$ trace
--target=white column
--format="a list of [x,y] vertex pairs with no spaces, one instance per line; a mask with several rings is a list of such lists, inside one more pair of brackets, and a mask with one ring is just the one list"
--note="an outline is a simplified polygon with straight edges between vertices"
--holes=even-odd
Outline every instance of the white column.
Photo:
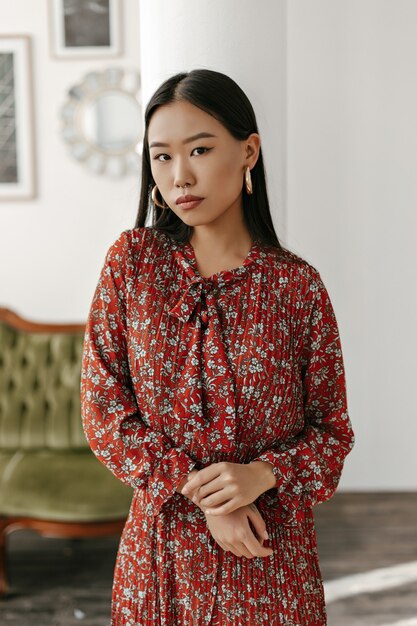
[[252,104],[256,115],[261,139],[272,215],[278,237],[285,244],[285,125],[286,76],[285,71],[285,51],[286,13],[284,0],[263,0],[257,3],[252,0],[140,0],[140,50],[143,97],[144,108],[152,94],[161,83],[173,74],[198,68],[212,69],[229,75],[245,92]]
[[347,0],[336,2],[332,0],[289,0],[288,5],[288,235],[291,249],[307,258],[320,270],[333,302],[340,330],[347,374],[348,402],[357,442],[344,467],[340,487],[358,490],[417,490],[416,356],[417,352],[417,187],[416,164],[417,128],[417,83],[415,78],[417,3],[410,0]]

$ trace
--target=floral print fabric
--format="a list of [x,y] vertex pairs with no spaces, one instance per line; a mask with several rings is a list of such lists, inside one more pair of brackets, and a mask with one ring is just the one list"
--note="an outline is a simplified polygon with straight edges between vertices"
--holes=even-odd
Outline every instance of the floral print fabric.
[[[255,241],[241,266],[202,278],[190,243],[182,244],[155,228],[140,227],[123,231],[108,250],[91,304],[84,340],[81,382],[81,401],[84,432],[96,457],[120,480],[134,489],[129,513],[120,541],[114,574],[111,622],[112,626],[232,626],[249,625],[324,626],[327,622],[312,507],[330,498],[337,489],[345,458],[355,443],[347,408],[345,377],[339,333],[331,301],[317,269],[294,253]],[[247,463],[258,459],[270,462],[278,483],[254,501],[264,519],[270,539],[264,543],[275,551],[271,556],[248,559],[223,550],[212,537],[200,508],[174,489],[190,471],[220,461]]]

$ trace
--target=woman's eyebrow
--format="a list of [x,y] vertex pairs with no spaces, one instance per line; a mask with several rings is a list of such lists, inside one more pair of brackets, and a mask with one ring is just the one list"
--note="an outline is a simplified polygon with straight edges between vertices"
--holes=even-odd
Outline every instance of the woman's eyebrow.
[[[199,133],[194,135],[184,140],[182,143],[185,144],[189,143],[193,141],[202,138],[206,138],[215,137],[217,136],[207,132],[201,132]],[[160,142],[153,142],[149,145],[149,149],[153,147],[169,147],[169,144]]]

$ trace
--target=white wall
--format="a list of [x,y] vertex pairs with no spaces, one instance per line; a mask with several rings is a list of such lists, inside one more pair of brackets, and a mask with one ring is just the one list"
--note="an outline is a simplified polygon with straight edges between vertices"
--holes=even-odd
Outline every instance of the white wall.
[[38,185],[38,197],[30,201],[0,202],[0,306],[5,306],[30,319],[44,321],[84,322],[107,247],[124,228],[133,227],[139,198],[139,181],[133,176],[115,180],[91,174],[67,154],[67,147],[60,137],[59,111],[66,98],[68,88],[82,79],[85,73],[110,66],[135,67],[140,70],[139,35],[139,11],[137,0],[123,0],[123,30],[125,38],[123,56],[113,58],[84,60],[55,59],[50,56],[48,35],[49,27],[48,1],[15,0],[0,3],[0,21],[2,34],[30,34],[32,38],[32,60],[34,93],[35,145]]
[[289,0],[288,5],[288,148],[287,212],[289,244],[318,268],[329,289],[340,327],[346,368],[350,413],[356,435],[356,445],[347,460],[341,488],[396,490],[417,489],[417,412],[415,399],[417,339],[417,209],[417,91],[416,70],[417,48],[417,3],[412,0]]

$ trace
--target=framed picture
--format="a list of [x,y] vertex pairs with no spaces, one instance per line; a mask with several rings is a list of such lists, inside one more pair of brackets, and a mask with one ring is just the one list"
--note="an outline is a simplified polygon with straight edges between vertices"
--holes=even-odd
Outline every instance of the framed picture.
[[31,39],[29,35],[0,35],[0,200],[25,200],[36,197],[35,180],[35,158],[32,71],[32,62]]
[[121,27],[122,17],[121,0],[49,0],[50,55],[54,58],[78,58],[83,59],[116,57],[121,55]]

